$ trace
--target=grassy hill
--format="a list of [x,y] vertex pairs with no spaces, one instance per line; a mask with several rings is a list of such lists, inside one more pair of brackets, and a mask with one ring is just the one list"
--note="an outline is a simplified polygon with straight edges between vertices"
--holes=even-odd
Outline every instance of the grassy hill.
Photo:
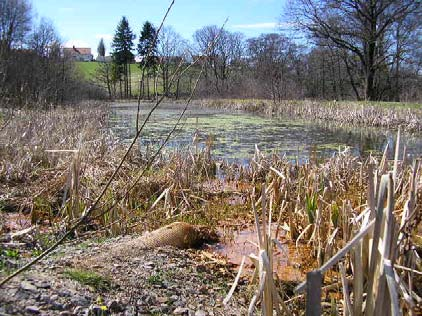
[[[82,75],[86,80],[92,81],[96,82],[95,74],[101,63],[93,61],[94,62],[75,62],[76,68]],[[131,81],[132,91],[133,95],[137,95],[139,87],[139,82],[142,76],[142,72],[138,65],[139,64],[130,64],[131,76]],[[161,81],[159,76],[158,83],[158,93],[162,93]],[[150,79],[150,91],[153,92],[153,84],[154,84],[152,79]]]
[[[94,62],[75,62],[77,70],[87,79],[90,80],[95,80],[95,73],[98,68],[100,63],[98,62],[92,61]],[[142,76],[141,70],[138,66],[138,64],[131,64],[130,67],[131,72],[132,76],[132,80],[134,80],[139,81],[141,78],[141,74]]]

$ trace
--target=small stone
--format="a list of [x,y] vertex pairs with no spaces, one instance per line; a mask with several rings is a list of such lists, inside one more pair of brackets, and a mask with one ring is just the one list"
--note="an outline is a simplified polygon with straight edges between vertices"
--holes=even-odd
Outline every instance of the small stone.
[[20,285],[20,287],[24,290],[30,291],[34,292],[37,291],[37,287],[30,283],[25,281],[22,281]]
[[173,311],[174,316],[175,315],[187,315],[189,314],[189,310],[188,308],[178,307]]
[[51,303],[50,303],[53,310],[63,310],[65,309],[64,305],[57,301],[51,301]]
[[36,284],[37,287],[43,289],[47,289],[51,288],[51,287],[50,283],[46,281],[42,281],[42,282]]
[[157,301],[160,303],[164,303],[168,302],[169,299],[166,297],[157,297]]
[[40,299],[40,301],[47,303],[50,302],[50,296],[47,294],[41,294]]
[[195,312],[195,316],[207,316],[207,313],[203,310],[198,310]]
[[103,309],[101,306],[93,304],[89,307],[88,314],[90,316],[101,316],[110,315],[110,313],[107,309]]
[[136,257],[132,258],[132,261],[135,262],[139,262],[143,261],[143,259],[138,257]]
[[61,316],[70,316],[74,315],[72,312],[68,311],[62,311],[58,314]]
[[109,311],[112,313],[118,313],[124,311],[124,308],[120,302],[116,300],[113,300],[109,302],[107,306]]
[[67,297],[71,296],[71,292],[68,290],[65,289],[58,292],[59,297],[60,296],[63,297]]
[[71,302],[75,305],[80,306],[88,306],[90,304],[90,300],[89,300],[84,296],[77,295],[71,298]]
[[25,309],[25,311],[31,314],[39,314],[40,312],[39,308],[36,306],[26,306]]
[[125,311],[124,315],[127,316],[133,316],[138,315],[137,311],[135,307],[136,306],[129,306]]

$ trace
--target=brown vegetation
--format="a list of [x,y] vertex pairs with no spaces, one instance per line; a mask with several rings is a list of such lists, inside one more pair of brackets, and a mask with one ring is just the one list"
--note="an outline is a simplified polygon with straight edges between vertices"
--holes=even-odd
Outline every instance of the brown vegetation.
[[397,129],[400,127],[406,131],[413,132],[420,132],[422,129],[422,111],[416,104],[384,103],[367,103],[348,101],[338,102],[334,101],[330,102],[325,102],[308,100],[302,101],[287,101],[273,102],[268,100],[240,99],[218,99],[214,100],[202,100],[197,102],[202,106],[239,111],[245,111],[259,115],[264,115],[274,117],[285,117],[293,119],[316,120],[331,122],[338,126],[357,126],[380,127],[391,129]]
[[[366,202],[366,191],[374,192],[382,174],[393,166],[395,185],[395,200],[394,213],[401,222],[399,230],[407,232],[400,241],[396,258],[399,265],[411,268],[408,259],[418,265],[418,259],[409,259],[407,250],[415,242],[414,233],[420,222],[420,166],[396,158],[394,162],[388,162],[385,157],[373,157],[363,160],[345,152],[323,162],[312,160],[300,165],[276,156],[265,157],[257,149],[250,166],[227,164],[221,165],[223,178],[216,178],[216,168],[209,147],[203,151],[189,150],[165,151],[160,154],[141,180],[135,183],[139,173],[147,164],[148,158],[139,151],[133,151],[123,165],[115,180],[106,192],[103,199],[76,233],[80,236],[96,234],[116,235],[150,229],[178,220],[199,224],[218,226],[221,221],[228,223],[242,219],[250,223],[254,219],[248,203],[233,203],[229,201],[250,200],[257,208],[257,214],[271,214],[270,219],[287,232],[287,237],[298,245],[306,241],[312,248],[311,255],[320,266],[353,238],[372,209],[372,198]],[[37,112],[30,110],[19,111],[14,119],[16,123],[5,127],[1,133],[10,143],[2,144],[1,159],[2,210],[30,212],[31,222],[41,224],[45,231],[60,232],[80,218],[92,200],[92,196],[96,196],[118,164],[123,151],[107,128],[107,107],[91,105],[83,107],[51,110],[47,112]],[[252,188],[260,198],[256,201],[249,199]],[[259,208],[260,203],[267,211],[262,213]],[[407,277],[408,271],[404,270],[402,277]],[[370,187],[376,178],[376,186]],[[413,288],[407,288],[407,292],[412,292]],[[9,229],[7,223],[2,228]]]

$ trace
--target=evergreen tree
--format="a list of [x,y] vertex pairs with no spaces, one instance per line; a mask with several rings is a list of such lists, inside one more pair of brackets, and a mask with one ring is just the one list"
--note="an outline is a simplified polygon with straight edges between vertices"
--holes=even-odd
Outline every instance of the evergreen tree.
[[153,24],[148,21],[146,21],[143,26],[139,39],[138,48],[138,53],[142,58],[140,65],[141,70],[142,68],[142,95],[144,95],[145,89],[144,79],[146,70],[147,74],[147,85],[146,83],[147,91],[147,95],[149,99],[149,76],[151,72],[155,72],[158,64],[157,51],[157,46],[158,42],[157,35],[157,31]]
[[103,57],[105,57],[105,47],[104,42],[102,37],[101,39],[98,46],[97,50],[98,56]]
[[138,53],[142,58],[141,67],[144,66],[148,68],[153,67],[157,64],[157,49],[158,39],[156,39],[157,35],[157,31],[153,25],[148,21],[146,21],[143,26],[139,39],[138,48]]
[[[132,52],[133,46],[133,40],[136,38],[129,26],[128,20],[123,16],[117,27],[112,43],[113,53],[112,51],[113,62],[118,66],[118,70],[121,76],[123,76],[124,86],[124,96],[127,97],[131,95],[130,72],[130,68],[128,65],[133,61],[134,57]],[[120,95],[123,96],[122,90]]]

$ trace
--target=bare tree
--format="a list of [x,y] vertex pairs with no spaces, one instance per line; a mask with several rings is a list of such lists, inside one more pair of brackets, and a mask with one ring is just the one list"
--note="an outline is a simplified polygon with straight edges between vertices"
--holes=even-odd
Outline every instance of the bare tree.
[[31,20],[31,7],[28,1],[24,0],[0,0],[0,98],[5,92],[5,85],[8,74],[8,58],[12,47],[21,44],[27,34],[30,30]]
[[12,48],[12,46],[21,44],[29,31],[31,26],[31,7],[28,1],[24,0],[0,0],[0,56],[4,56],[4,54]]
[[376,82],[379,71],[385,66],[387,58],[385,44],[387,33],[396,21],[403,20],[409,15],[420,9],[419,1],[409,0],[345,0],[341,1],[333,0],[320,1],[316,0],[295,0],[290,9],[298,24],[304,28],[313,38],[327,40],[334,46],[347,51],[359,60],[359,64],[363,77],[365,99],[372,100],[379,99]]
[[107,89],[108,95],[110,100],[116,96],[116,84],[119,79],[119,75],[116,64],[111,62],[107,62],[103,61],[105,62],[100,62],[98,67],[95,73],[95,81]]
[[224,30],[220,32],[220,29],[214,25],[212,26],[206,26],[201,29],[196,31],[194,35],[194,39],[198,49],[198,54],[202,54],[202,52],[207,51],[208,48],[218,35],[218,41],[208,50],[209,52],[207,56],[203,56],[206,65],[205,78],[212,81],[217,94],[225,94],[229,89],[229,80],[232,73],[237,67],[231,67],[237,63],[242,57],[244,47],[243,34],[239,33],[232,33]]
[[54,44],[60,44],[60,39],[51,21],[45,18],[42,18],[39,23],[38,27],[33,30],[29,37],[28,45],[30,49],[31,49],[41,56],[48,56]]
[[279,101],[291,97],[290,91],[294,90],[292,82],[293,81],[297,70],[296,65],[300,62],[297,58],[298,52],[298,47],[286,37],[280,34],[270,33],[272,34],[263,34],[256,38],[252,38],[248,40],[248,49],[250,62],[253,66],[256,79],[262,84],[264,90],[268,92],[273,101]]
[[[178,65],[186,59],[188,54],[186,41],[171,27],[163,27],[159,35],[159,39],[158,43],[157,52],[159,56],[159,64],[161,72],[162,77],[163,91],[166,96],[170,96],[169,85],[169,79],[172,75],[176,69]],[[180,86],[176,83],[176,87]],[[176,95],[179,93],[176,91]]]

